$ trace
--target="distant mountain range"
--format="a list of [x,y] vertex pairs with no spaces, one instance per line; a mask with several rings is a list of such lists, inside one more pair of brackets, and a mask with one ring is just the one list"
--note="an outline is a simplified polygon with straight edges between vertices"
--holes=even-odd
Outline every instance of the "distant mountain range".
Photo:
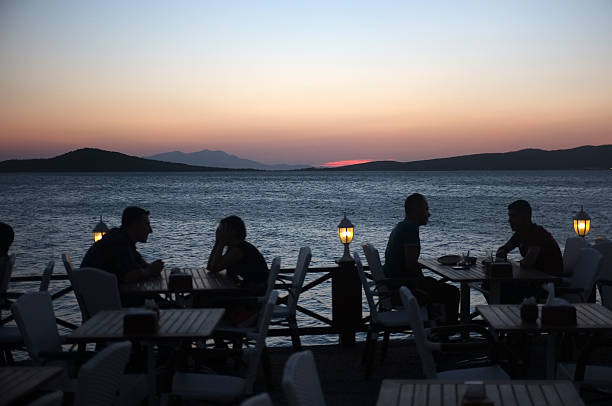
[[201,171],[220,171],[224,169],[213,167],[204,167],[158,161],[141,158],[120,153],[90,148],[84,148],[51,158],[45,159],[10,160],[0,162],[0,172],[141,172],[154,172]]
[[167,152],[146,157],[144,158],[191,165],[214,167],[242,169],[275,170],[285,170],[302,169],[310,166],[305,165],[291,165],[285,164],[269,165],[246,159],[235,156],[222,151],[210,150],[206,149],[198,152],[184,153],[179,151]]
[[584,146],[570,149],[549,151],[537,149],[526,149],[512,152],[500,153],[490,153],[476,154],[445,158],[407,162],[387,161],[377,161],[334,168],[316,169],[330,171],[444,171],[467,170],[567,170],[590,169],[612,169],[612,145],[603,145],[601,146]]
[[[572,149],[548,151],[536,149],[528,149],[504,153],[487,153],[409,162],[379,161],[334,168],[305,168],[305,170],[338,171],[442,171],[465,170],[568,170],[591,169],[612,169],[612,145],[584,146]],[[51,158],[43,159],[9,160],[0,162],[0,172],[154,172],[235,171],[239,169],[217,167],[220,161],[207,167],[142,158],[114,152],[90,148],[84,148]],[[260,164],[266,169],[278,168],[292,169],[293,165],[266,165]],[[210,153],[217,155],[232,156],[221,151],[205,151],[196,154]],[[239,162],[244,161],[259,164],[256,162],[234,157]],[[196,156],[192,154],[175,153],[186,155]],[[237,165],[246,168],[242,163]]]

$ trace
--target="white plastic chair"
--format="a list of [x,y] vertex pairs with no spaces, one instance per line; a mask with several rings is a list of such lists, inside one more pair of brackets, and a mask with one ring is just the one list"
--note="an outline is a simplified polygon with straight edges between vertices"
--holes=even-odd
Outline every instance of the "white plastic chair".
[[579,253],[582,248],[588,248],[589,246],[588,242],[586,242],[585,238],[577,237],[571,237],[566,240],[563,255],[563,271],[568,275],[572,273],[575,264],[578,258]]
[[[505,380],[510,379],[503,369],[497,365],[471,368],[466,368],[437,372],[435,362],[432,353],[434,351],[439,351],[444,352],[446,346],[456,349],[462,344],[447,344],[434,342],[427,340],[426,330],[423,326],[418,304],[416,299],[410,290],[405,286],[400,288],[400,297],[405,308],[409,313],[417,351],[420,358],[424,374],[427,379],[446,379],[451,380],[455,379],[466,380]],[[452,328],[460,328],[463,326],[448,326],[448,328],[436,328],[435,330],[443,331]],[[475,326],[468,326],[481,332],[484,332],[484,330]]]
[[269,272],[268,277],[266,291],[264,295],[261,299],[261,303],[266,303],[271,293],[274,289],[277,278],[280,271],[281,265],[281,257],[275,257],[272,261]]
[[78,375],[77,386],[74,403],[75,406],[106,406],[115,404],[121,384],[125,367],[128,361],[131,348],[131,343],[127,341],[109,345],[84,364],[81,367]]
[[256,395],[249,398],[241,403],[241,406],[273,406],[272,400],[268,394],[269,393],[262,393],[257,395]]
[[258,321],[257,333],[249,333],[250,338],[255,339],[255,347],[242,349],[247,365],[247,370],[244,378],[224,375],[189,373],[177,372],[173,377],[172,394],[164,394],[164,404],[170,396],[176,396],[186,399],[199,400],[223,404],[234,403],[242,397],[253,393],[253,388],[264,347],[270,321],[276,301],[278,297],[278,292],[272,291]]
[[64,340],[59,336],[51,299],[48,292],[35,292],[22,295],[12,306],[11,309],[24,341],[29,354],[35,364],[44,364],[48,355],[61,353]]
[[288,293],[287,304],[280,304],[275,306],[273,314],[273,324],[282,324],[286,325],[290,328],[293,348],[298,349],[302,348],[297,324],[296,315],[297,305],[304,281],[312,256],[310,247],[301,247],[299,253],[296,268],[293,277],[292,283]]
[[598,285],[601,298],[602,305],[606,306],[607,308],[612,309],[612,242],[606,242],[604,243],[596,244],[592,247],[597,250],[602,256],[601,268],[597,284]]
[[311,351],[301,351],[291,355],[287,361],[284,368],[282,380],[282,386],[284,394],[288,401],[289,406],[325,406],[325,402],[314,358]]
[[561,286],[556,288],[557,296],[561,297],[573,303],[588,301],[594,288],[600,272],[603,258],[599,251],[593,248],[581,248],[573,268],[572,278],[569,286]]
[[378,332],[385,332],[385,338],[383,342],[383,358],[388,345],[389,332],[402,332],[411,329],[409,314],[406,310],[395,310],[379,311],[374,299],[376,292],[376,283],[368,281],[365,274],[361,260],[357,252],[354,252],[354,259],[357,270],[367,301],[370,312],[370,320],[364,350],[363,360],[366,365],[366,379],[370,376],[371,371],[376,352],[376,346],[378,339]]
[[118,310],[122,307],[116,275],[99,269],[85,267],[73,270],[71,279],[75,295],[81,308],[83,322],[94,316],[98,312],[104,310]]
[[75,269],[72,264],[70,255],[67,253],[63,253],[61,256],[62,261],[69,279],[71,279],[72,275],[72,273]]

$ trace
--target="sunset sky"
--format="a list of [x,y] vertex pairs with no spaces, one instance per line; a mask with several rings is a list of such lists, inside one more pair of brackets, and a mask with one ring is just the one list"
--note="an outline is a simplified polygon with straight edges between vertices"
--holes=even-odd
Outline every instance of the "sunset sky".
[[392,159],[406,161],[481,152],[501,152],[531,147],[553,149],[612,143],[612,0],[491,1],[275,1],[118,1],[4,0],[0,2],[0,159],[48,157],[83,147],[95,147],[141,156],[176,150],[189,152],[212,148],[265,163],[300,163],[317,165],[332,161]]

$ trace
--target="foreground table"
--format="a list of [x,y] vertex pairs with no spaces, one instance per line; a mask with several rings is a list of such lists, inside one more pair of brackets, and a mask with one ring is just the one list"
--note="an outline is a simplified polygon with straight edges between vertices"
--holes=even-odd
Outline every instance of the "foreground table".
[[[520,305],[482,305],[476,306],[477,311],[494,331],[498,333],[549,333],[547,340],[547,378],[555,378],[557,344],[559,333],[599,333],[612,331],[612,311],[603,306],[593,303],[578,303],[574,305],[576,312],[576,324],[553,325],[542,324],[540,317],[534,322],[523,322],[520,317]],[[541,314],[541,304],[539,313]]]
[[0,406],[15,404],[23,404],[23,399],[37,389],[40,385],[61,374],[64,368],[59,367],[52,367],[38,366],[34,367],[28,366],[22,367],[0,367]]
[[[483,381],[487,396],[497,406],[565,405],[580,406],[584,404],[570,381]],[[460,406],[462,398],[468,386],[462,381],[408,380],[388,380],[383,380],[378,399],[377,406],[397,405],[416,406]]]
[[470,284],[476,282],[489,281],[490,286],[488,302],[496,304],[500,303],[501,283],[516,280],[536,282],[549,282],[557,280],[559,278],[537,270],[521,268],[518,263],[513,263],[513,272],[511,276],[491,277],[489,276],[480,260],[475,264],[466,269],[453,269],[453,265],[444,265],[432,258],[419,259],[419,263],[425,268],[449,280],[460,284],[460,321],[465,322],[470,322],[470,307],[471,301]]
[[[181,268],[180,271],[186,273],[192,276],[193,292],[205,292],[208,294],[220,294],[235,293],[240,291],[240,287],[223,272],[219,273],[212,273],[203,268]],[[122,294],[143,295],[172,293],[168,285],[168,280],[171,270],[169,269],[163,269],[159,277],[140,282],[120,285],[120,290]]]
[[176,309],[160,310],[158,331],[151,334],[132,335],[126,336],[123,332],[123,318],[130,310],[101,311],[88,320],[81,326],[74,330],[67,340],[79,343],[99,342],[123,340],[130,340],[139,341],[147,346],[147,376],[149,392],[149,404],[154,405],[158,403],[155,370],[154,346],[156,343],[180,340],[199,340],[209,337],[224,313],[226,309],[210,308],[203,309]]

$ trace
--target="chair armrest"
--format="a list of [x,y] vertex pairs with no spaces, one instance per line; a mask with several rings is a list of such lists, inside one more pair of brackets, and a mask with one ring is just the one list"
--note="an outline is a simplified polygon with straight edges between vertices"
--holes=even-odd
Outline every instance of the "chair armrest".
[[583,288],[575,287],[571,287],[561,286],[559,287],[555,287],[555,294],[561,294],[559,295],[565,294],[569,294],[576,293],[580,294],[585,292]]
[[376,285],[383,285],[392,290],[399,290],[403,286],[414,285],[414,278],[385,278],[387,279],[375,280]]
[[443,335],[447,335],[459,333],[467,333],[474,332],[479,334],[488,341],[495,342],[497,341],[495,337],[488,329],[483,326],[476,324],[455,324],[451,325],[439,326],[429,329],[430,332],[434,332]]
[[56,361],[54,360],[66,361],[85,362],[97,354],[92,351],[64,351],[60,352],[42,352],[37,356],[48,361]]

